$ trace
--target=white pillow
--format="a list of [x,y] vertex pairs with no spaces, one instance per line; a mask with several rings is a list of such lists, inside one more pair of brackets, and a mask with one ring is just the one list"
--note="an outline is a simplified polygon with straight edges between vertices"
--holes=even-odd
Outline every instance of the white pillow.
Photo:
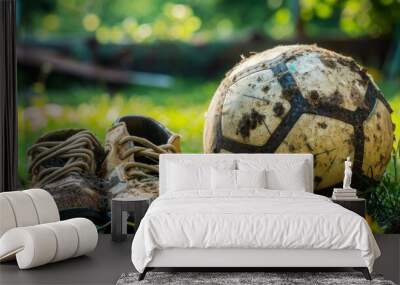
[[211,168],[220,169],[235,169],[236,161],[218,161],[207,164],[201,163],[193,163],[186,161],[170,162],[166,165],[168,174],[167,179],[167,191],[174,191],[197,190],[212,190],[211,175]]
[[169,163],[168,168],[168,179],[167,177],[168,189],[171,191],[181,191],[197,189],[209,189],[210,187],[209,179],[204,178],[210,176],[211,167],[188,166],[183,164]]
[[243,188],[266,188],[267,184],[266,171],[264,170],[237,170],[221,169],[217,169],[213,168],[211,171],[212,190],[221,190],[232,191],[237,190]]
[[256,170],[265,169],[266,171],[267,188],[274,190],[306,191],[308,183],[308,178],[306,166],[306,162],[305,161],[293,163],[294,162],[277,161],[273,163],[255,160],[256,161],[238,160],[238,170]]
[[236,190],[236,172],[235,170],[225,169],[220,169],[212,168],[211,173],[211,186],[212,190],[227,190],[229,191]]
[[235,170],[236,174],[237,188],[267,188],[267,181],[266,170]]
[[290,168],[284,170],[276,169],[271,169],[267,170],[267,184],[269,189],[280,190],[301,191],[306,192],[307,182],[304,163],[299,163]]

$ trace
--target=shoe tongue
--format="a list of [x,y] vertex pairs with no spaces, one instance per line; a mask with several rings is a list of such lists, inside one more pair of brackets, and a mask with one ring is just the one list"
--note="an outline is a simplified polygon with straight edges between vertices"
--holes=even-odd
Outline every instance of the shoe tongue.
[[[118,142],[123,138],[130,135],[124,122],[121,122],[113,126],[112,131],[108,132],[107,135],[107,141],[114,142]],[[123,144],[120,145],[120,151],[123,152],[133,147],[134,147],[134,145],[133,141],[128,141]],[[133,154],[126,160],[130,161],[134,161],[134,157]]]
[[173,135],[170,136],[168,140],[168,144],[169,144],[173,145],[178,153],[181,152],[180,142],[180,138],[182,138],[178,135],[173,134]]
[[38,139],[36,143],[52,141],[64,141],[69,138],[78,133],[82,131],[85,131],[85,129],[77,129],[71,128],[69,129],[62,129],[54,131],[49,132],[43,135]]

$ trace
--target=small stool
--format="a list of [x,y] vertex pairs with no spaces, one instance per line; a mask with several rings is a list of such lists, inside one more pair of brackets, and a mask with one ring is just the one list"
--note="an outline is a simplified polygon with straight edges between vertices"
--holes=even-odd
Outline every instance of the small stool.
[[130,215],[134,218],[135,226],[135,233],[140,223],[145,214],[153,199],[152,198],[138,197],[131,197],[129,198],[116,198],[112,199],[111,212],[112,220],[111,229],[112,237],[112,241],[124,241],[127,236],[127,220]]

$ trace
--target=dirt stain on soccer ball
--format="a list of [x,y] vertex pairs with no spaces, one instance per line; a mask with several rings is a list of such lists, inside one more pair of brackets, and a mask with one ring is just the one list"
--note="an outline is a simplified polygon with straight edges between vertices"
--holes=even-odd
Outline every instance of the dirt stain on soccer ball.
[[265,119],[265,115],[261,114],[257,111],[253,109],[252,108],[251,113],[244,113],[240,121],[239,122],[238,127],[236,133],[241,135],[244,138],[248,138],[250,135],[250,130],[251,130],[255,129],[258,125],[262,124]]

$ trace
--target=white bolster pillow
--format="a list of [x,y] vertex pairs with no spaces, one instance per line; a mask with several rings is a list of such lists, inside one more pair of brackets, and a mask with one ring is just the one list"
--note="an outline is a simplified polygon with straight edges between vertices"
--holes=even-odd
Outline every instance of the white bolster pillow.
[[59,212],[56,204],[51,194],[43,189],[29,189],[22,192],[29,195],[34,205],[38,218],[40,224],[55,222],[60,220]]
[[30,190],[20,191],[4,192],[0,193],[0,237],[9,230],[16,227],[23,227],[46,223],[55,222],[60,220],[59,213],[55,202],[50,193],[42,189],[28,189]]
[[17,262],[20,269],[26,269],[86,254],[95,249],[98,239],[97,230],[95,226],[90,220],[83,218],[74,218],[74,219],[32,226],[15,228],[8,231],[0,238],[0,261],[10,260],[16,257]]
[[11,229],[17,227],[15,216],[11,205],[8,199],[1,195],[0,196],[0,237],[6,232]]
[[67,223],[70,223],[75,229],[78,234],[78,244],[77,249],[73,257],[77,257],[78,256],[83,255],[92,251],[96,248],[98,240],[98,235],[96,227],[91,221],[85,218],[75,218],[64,221]]

